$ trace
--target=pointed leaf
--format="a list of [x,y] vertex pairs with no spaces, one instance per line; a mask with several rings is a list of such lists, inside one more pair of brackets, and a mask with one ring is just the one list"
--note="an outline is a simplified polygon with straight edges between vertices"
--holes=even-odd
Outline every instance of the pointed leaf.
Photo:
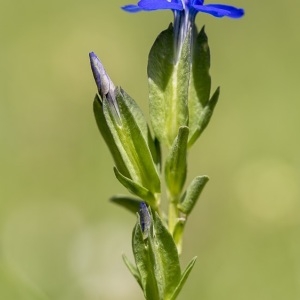
[[133,212],[135,215],[139,210],[139,206],[142,200],[141,199],[137,199],[127,196],[123,196],[117,195],[110,198],[111,203],[112,202],[123,207],[131,212]]
[[130,177],[130,175],[122,156],[118,147],[117,146],[113,136],[108,126],[105,118],[103,112],[103,108],[101,100],[97,94],[96,95],[94,99],[93,106],[93,108],[95,117],[98,128],[110,151],[118,170],[127,177]]
[[192,70],[191,77],[192,83],[190,87],[190,92],[194,93],[196,94],[194,99],[190,99],[188,100],[200,102],[203,108],[208,101],[210,96],[211,82],[211,78],[209,73],[210,65],[210,51],[208,43],[208,39],[205,30],[204,26],[199,33],[195,38],[194,43],[192,62]]
[[198,101],[204,106],[206,105],[208,101],[210,96],[211,84],[211,78],[209,73],[210,65],[210,51],[208,43],[208,39],[205,30],[204,26],[199,33],[196,40],[194,44],[193,61],[193,67],[192,74],[194,82],[194,87],[197,94]]
[[208,181],[210,179],[206,176],[197,176],[191,183],[187,189],[186,193],[183,196],[182,200],[177,206],[179,210],[185,214],[189,215],[190,214],[198,199],[204,187]]
[[135,278],[142,289],[142,287],[141,281],[139,273],[137,269],[128,259],[124,253],[122,256],[124,262],[128,269]]
[[147,142],[150,151],[154,162],[157,163],[159,159],[159,154],[155,140],[155,139],[152,138],[149,128],[148,124],[147,124],[143,113],[139,107],[136,103],[125,91],[121,89],[124,98],[123,100],[125,101],[126,105],[130,111],[136,123],[140,129],[145,141]]
[[175,140],[173,144],[169,154],[166,160],[165,169],[165,173],[166,183],[169,191],[171,195],[175,198],[180,194],[186,179],[187,169],[187,144],[189,133],[189,127],[180,127],[178,135]]
[[145,298],[149,300],[162,300],[159,296],[156,277],[154,271],[154,266],[153,262],[149,248],[146,244],[149,240],[144,240],[143,235],[140,224],[139,217],[138,215],[138,221],[133,230],[132,245],[133,253],[138,271],[140,275],[140,280],[144,294]]
[[209,99],[211,86],[211,79],[209,74],[210,62],[210,54],[207,37],[203,28],[195,39],[193,52],[192,63],[192,69],[190,81],[188,107],[189,105],[189,127],[192,134],[197,127],[198,127],[200,114],[203,110]]
[[122,174],[114,167],[114,172],[116,177],[122,185],[128,189],[131,193],[137,196],[145,201],[154,208],[156,208],[156,199],[154,195],[148,190],[144,187],[143,187],[129,178],[126,177]]
[[149,250],[152,254],[155,265],[154,272],[157,279],[159,294],[161,299],[169,299],[174,292],[180,280],[181,273],[178,254],[176,246],[171,235],[166,227],[165,227],[157,213],[154,213],[153,218],[153,235],[149,235]]
[[171,24],[168,29],[164,31],[159,35],[151,49],[149,56],[148,65],[149,92],[150,108],[150,116],[154,132],[161,143],[171,146],[176,136],[180,126],[186,126],[188,123],[188,89],[190,73],[190,55],[191,51],[190,47],[191,32],[188,33],[178,60],[176,59],[174,51],[174,36],[173,27]]
[[189,147],[195,142],[207,126],[208,125],[214,110],[216,104],[217,104],[219,97],[220,92],[220,88],[218,87],[206,106],[205,107],[201,113],[199,118],[199,122],[198,125],[190,135],[189,143]]
[[174,293],[170,299],[171,300],[175,300],[181,290],[189,275],[192,269],[193,268],[196,261],[197,257],[194,257],[188,265],[181,277],[181,278],[180,282],[176,288],[175,292]]

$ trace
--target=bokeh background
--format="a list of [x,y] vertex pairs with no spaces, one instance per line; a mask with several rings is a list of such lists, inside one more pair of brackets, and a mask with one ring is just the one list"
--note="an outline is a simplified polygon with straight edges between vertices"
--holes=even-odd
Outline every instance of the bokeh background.
[[[123,264],[120,254],[125,253],[131,258],[131,232],[135,222],[134,216],[108,202],[110,195],[126,192],[114,178],[111,157],[97,130],[92,111],[92,102],[96,89],[89,67],[88,52],[94,50],[101,58],[113,80],[133,96],[148,117],[146,68],[148,52],[155,38],[172,20],[171,12],[142,13],[134,15],[123,13],[118,7],[129,2],[125,0],[106,1],[100,0],[72,1],[0,0],[0,140],[0,300],[86,300],[143,299],[142,292]],[[195,175],[208,174],[211,179],[189,221],[184,243],[183,266],[196,254],[199,258],[179,299],[232,300],[300,300],[300,206],[299,75],[300,65],[299,4],[293,0],[279,1],[259,1],[231,0],[226,3],[246,8],[246,16],[241,20],[216,19],[205,15],[198,15],[197,20],[199,27],[205,24],[211,48],[213,88],[221,84],[221,98],[209,127],[190,153],[189,182]]]

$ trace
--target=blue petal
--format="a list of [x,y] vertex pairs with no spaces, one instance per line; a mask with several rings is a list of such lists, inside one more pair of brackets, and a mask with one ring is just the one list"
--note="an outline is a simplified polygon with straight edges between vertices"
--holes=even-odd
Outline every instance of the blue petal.
[[123,10],[131,13],[134,13],[142,11],[142,9],[137,5],[135,5],[131,4],[133,5],[128,5],[121,7]]
[[197,5],[203,5],[204,1],[205,0],[194,0],[192,4],[192,6]]
[[144,10],[150,11],[153,10],[163,10],[167,9],[176,10],[183,10],[183,6],[181,0],[169,0],[171,1],[165,0],[142,0],[138,2],[138,6]]
[[242,9],[227,5],[217,4],[208,4],[206,5],[194,5],[193,7],[198,11],[205,13],[207,13],[220,18],[226,16],[226,17],[235,18],[239,18],[243,16],[244,14],[244,10]]

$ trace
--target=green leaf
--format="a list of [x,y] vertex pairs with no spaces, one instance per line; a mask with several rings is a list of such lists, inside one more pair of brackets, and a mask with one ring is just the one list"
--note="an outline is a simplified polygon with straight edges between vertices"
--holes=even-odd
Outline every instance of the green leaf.
[[121,89],[121,92],[123,96],[123,99],[125,103],[127,108],[128,108],[141,132],[145,141],[146,141],[152,156],[153,160],[156,164],[158,164],[160,160],[160,150],[158,145],[157,144],[156,139],[153,139],[150,132],[148,124],[147,124],[143,113],[139,107],[136,103],[125,91]]
[[124,262],[128,269],[137,281],[141,288],[143,288],[142,285],[140,277],[140,275],[137,269],[128,259],[124,253],[122,256]]
[[142,200],[140,199],[136,199],[131,197],[125,196],[116,195],[116,196],[111,197],[110,200],[112,202],[123,207],[131,212],[133,212],[135,215],[139,210],[139,206]]
[[149,236],[149,251],[151,252],[151,256],[153,256],[153,265],[155,276],[157,280],[159,294],[161,299],[168,300],[174,292],[180,280],[181,273],[178,254],[176,246],[171,235],[166,227],[165,227],[157,213],[155,212],[153,216],[153,234]]
[[110,105],[107,101],[103,101],[103,113],[112,137],[117,148],[128,171],[130,176],[121,173],[126,177],[155,194],[160,192],[160,180],[152,154],[156,152],[153,140],[151,140],[149,130],[142,114],[133,99],[122,90],[116,89],[116,97],[120,113],[121,120],[116,120],[115,116],[111,111]]
[[165,174],[166,182],[169,192],[175,199],[181,192],[186,179],[187,169],[187,144],[189,133],[189,127],[180,127],[179,130],[178,135],[175,139],[169,154],[166,160],[165,167]]
[[138,216],[138,221],[133,230],[132,245],[133,253],[138,271],[140,275],[140,280],[144,295],[147,300],[163,300],[159,296],[156,277],[154,270],[153,257],[152,259],[151,254],[149,248],[147,244],[149,239],[144,240],[143,235],[140,224],[139,215]]
[[129,178],[125,177],[124,175],[120,173],[118,169],[114,167],[114,172],[116,177],[122,185],[128,189],[131,193],[137,196],[147,202],[149,205],[155,209],[157,209],[157,202],[155,197],[149,190],[135,182]]
[[217,104],[219,97],[220,92],[220,88],[218,87],[206,106],[204,108],[200,115],[198,123],[198,125],[190,135],[189,143],[189,147],[195,142],[207,126],[210,120],[214,110],[216,104]]
[[192,63],[192,69],[190,81],[188,107],[189,105],[189,127],[192,134],[197,126],[198,128],[199,117],[209,99],[211,86],[211,79],[209,74],[210,62],[210,53],[208,44],[208,40],[203,27],[199,34],[195,39],[193,52]]
[[130,177],[130,175],[122,156],[120,151],[108,126],[103,112],[103,108],[101,100],[97,94],[96,95],[94,99],[93,106],[93,108],[95,117],[98,128],[110,151],[113,157],[115,163],[118,169],[124,176],[129,177]]
[[188,33],[178,60],[176,60],[174,49],[174,34],[173,27],[171,24],[168,29],[164,31],[159,35],[151,49],[149,56],[148,65],[149,98],[150,102],[150,116],[154,132],[160,142],[165,144],[170,148],[178,132],[180,126],[188,126],[188,90],[190,73],[191,61],[190,57],[191,53],[190,44],[191,46],[191,32]]
[[140,226],[140,217],[137,213],[138,220],[133,232],[132,246],[140,281],[144,292],[145,298],[149,300],[169,300],[174,296],[178,287],[183,279],[180,267],[178,254],[176,246],[171,235],[156,212],[152,213],[150,210],[151,224],[147,238],[145,238]]
[[177,297],[182,288],[188,277],[192,269],[193,268],[196,261],[197,257],[194,257],[188,265],[181,277],[180,281],[178,285],[175,290],[174,294],[172,296],[169,300],[175,300]]
[[190,214],[198,199],[204,187],[208,181],[210,179],[206,176],[197,176],[191,183],[187,189],[186,193],[183,195],[182,200],[177,206],[178,209],[185,214],[188,215]]
[[210,65],[210,52],[208,44],[208,40],[203,27],[198,35],[195,40],[194,45],[192,61],[192,69],[190,81],[188,107],[189,105],[189,123],[190,133],[189,146],[191,146],[197,139],[205,128],[208,122],[203,127],[203,116],[207,114],[207,110],[213,105],[209,104],[208,103],[210,95],[211,85],[211,78],[209,73]]

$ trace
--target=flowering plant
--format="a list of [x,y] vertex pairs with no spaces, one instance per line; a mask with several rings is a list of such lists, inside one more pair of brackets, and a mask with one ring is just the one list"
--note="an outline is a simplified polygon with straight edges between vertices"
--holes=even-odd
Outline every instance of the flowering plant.
[[[90,52],[90,63],[98,91],[94,100],[94,113],[99,130],[111,152],[115,163],[114,172],[118,181],[137,197],[121,196],[112,196],[112,201],[137,214],[137,222],[133,230],[132,243],[135,265],[123,255],[124,262],[140,286],[146,299],[150,300],[167,300],[176,299],[196,261],[195,256],[182,273],[179,260],[182,249],[182,238],[187,220],[208,180],[208,176],[197,176],[184,191],[187,171],[187,151],[196,141],[209,123],[220,94],[219,87],[211,96],[210,57],[207,37],[203,27],[199,32],[194,22],[198,11],[217,17],[241,18],[244,14],[243,9],[223,4],[204,4],[204,0],[142,0],[135,4],[123,6],[123,10],[132,13],[147,11],[171,9],[174,15],[174,22],[158,36],[150,51],[147,71],[148,75],[150,116],[154,137],[152,135],[141,110],[132,98],[121,88],[115,86],[95,53]],[[161,200],[168,202],[169,209],[167,214],[161,210]],[[161,195],[161,186],[164,181],[166,186],[166,195]],[[166,158],[162,156],[161,145],[166,149]]]

